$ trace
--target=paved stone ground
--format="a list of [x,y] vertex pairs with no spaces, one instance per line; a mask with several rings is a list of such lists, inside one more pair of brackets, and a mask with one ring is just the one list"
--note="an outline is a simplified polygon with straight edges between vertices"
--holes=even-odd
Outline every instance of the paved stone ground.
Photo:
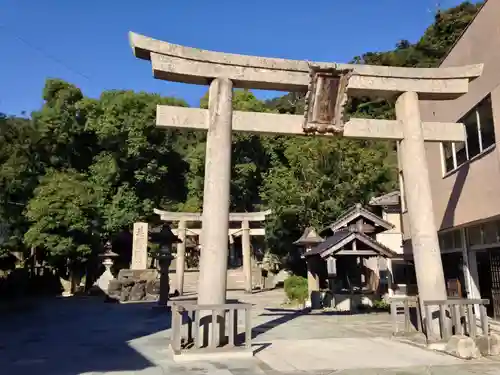
[[331,374],[352,375],[373,375],[377,374],[406,375],[437,374],[441,375],[500,374],[500,363],[490,360],[467,362],[390,340],[390,327],[388,314],[370,314],[354,316],[322,315],[305,315],[279,307],[283,296],[281,290],[247,296],[230,293],[230,297],[245,299],[253,304],[254,340],[257,353],[253,360],[241,362],[176,364],[169,357],[168,352],[170,315],[163,309],[155,308],[153,304],[107,304],[95,298],[58,298],[37,303],[32,310],[0,316],[0,375],[88,375],[92,374],[193,375],[201,374],[234,375],[282,375],[304,373],[323,375]]

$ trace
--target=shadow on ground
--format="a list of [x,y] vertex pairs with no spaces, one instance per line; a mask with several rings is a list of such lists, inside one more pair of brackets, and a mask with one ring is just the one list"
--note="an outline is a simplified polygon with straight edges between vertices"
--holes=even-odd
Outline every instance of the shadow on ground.
[[98,372],[117,371],[139,371],[155,365],[130,345],[148,335],[147,344],[159,344],[166,349],[168,345],[168,337],[164,331],[170,328],[170,312],[165,308],[160,308],[154,303],[127,304],[105,303],[102,298],[50,298],[38,300],[29,309],[12,314],[0,315],[0,373],[12,375],[34,374],[41,375],[73,375]]

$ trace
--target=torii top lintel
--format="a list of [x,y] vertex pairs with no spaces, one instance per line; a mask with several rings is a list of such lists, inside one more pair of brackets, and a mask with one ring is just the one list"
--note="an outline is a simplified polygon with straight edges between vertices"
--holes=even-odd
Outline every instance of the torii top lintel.
[[129,33],[130,42],[136,57],[151,61],[154,78],[172,81],[207,85],[215,78],[224,77],[232,80],[234,87],[273,90],[306,92],[310,83],[311,69],[334,70],[349,70],[351,74],[347,88],[348,96],[366,96],[391,97],[399,93],[410,91],[417,92],[422,100],[444,100],[457,98],[467,92],[469,81],[481,75],[484,65],[480,64],[458,67],[436,68],[412,68],[302,61],[224,53],[198,49],[169,43],[131,32]]
[[[154,209],[154,213],[160,216],[161,219],[165,221],[202,221],[202,213],[180,212],[176,212],[166,211]],[[271,214],[271,210],[264,211],[256,212],[251,212],[229,213],[229,222],[241,222],[246,221],[251,222],[262,221],[266,220],[266,217]]]

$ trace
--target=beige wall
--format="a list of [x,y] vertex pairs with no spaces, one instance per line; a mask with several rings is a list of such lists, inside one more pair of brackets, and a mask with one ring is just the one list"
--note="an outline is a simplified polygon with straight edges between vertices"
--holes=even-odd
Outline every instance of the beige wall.
[[[443,174],[441,147],[439,143],[426,143],[426,147],[435,214],[436,225],[439,230],[462,225],[500,214],[500,153],[498,145],[500,138],[500,0],[489,0],[442,64],[443,67],[483,63],[484,69],[482,76],[471,82],[469,92],[458,100],[435,102],[421,102],[422,121],[457,121],[484,98],[487,94],[491,93],[497,145],[491,150],[478,156],[447,175]],[[403,214],[403,227],[406,239],[409,232],[408,216]]]
[[384,211],[382,217],[385,220],[394,225],[394,228],[378,234],[377,233],[376,240],[399,254],[403,253],[402,245],[402,241],[401,222],[399,213],[388,213]]

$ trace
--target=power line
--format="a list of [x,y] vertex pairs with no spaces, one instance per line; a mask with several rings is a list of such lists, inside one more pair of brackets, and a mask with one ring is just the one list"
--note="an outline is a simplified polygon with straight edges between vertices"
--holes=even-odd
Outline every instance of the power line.
[[35,50],[48,59],[60,65],[69,71],[84,78],[85,79],[91,82],[92,81],[90,77],[70,67],[60,59],[48,53],[41,48],[31,43],[19,35],[13,32],[8,30],[5,25],[0,25],[0,29],[2,29],[8,34],[14,38],[21,42],[30,48]]

